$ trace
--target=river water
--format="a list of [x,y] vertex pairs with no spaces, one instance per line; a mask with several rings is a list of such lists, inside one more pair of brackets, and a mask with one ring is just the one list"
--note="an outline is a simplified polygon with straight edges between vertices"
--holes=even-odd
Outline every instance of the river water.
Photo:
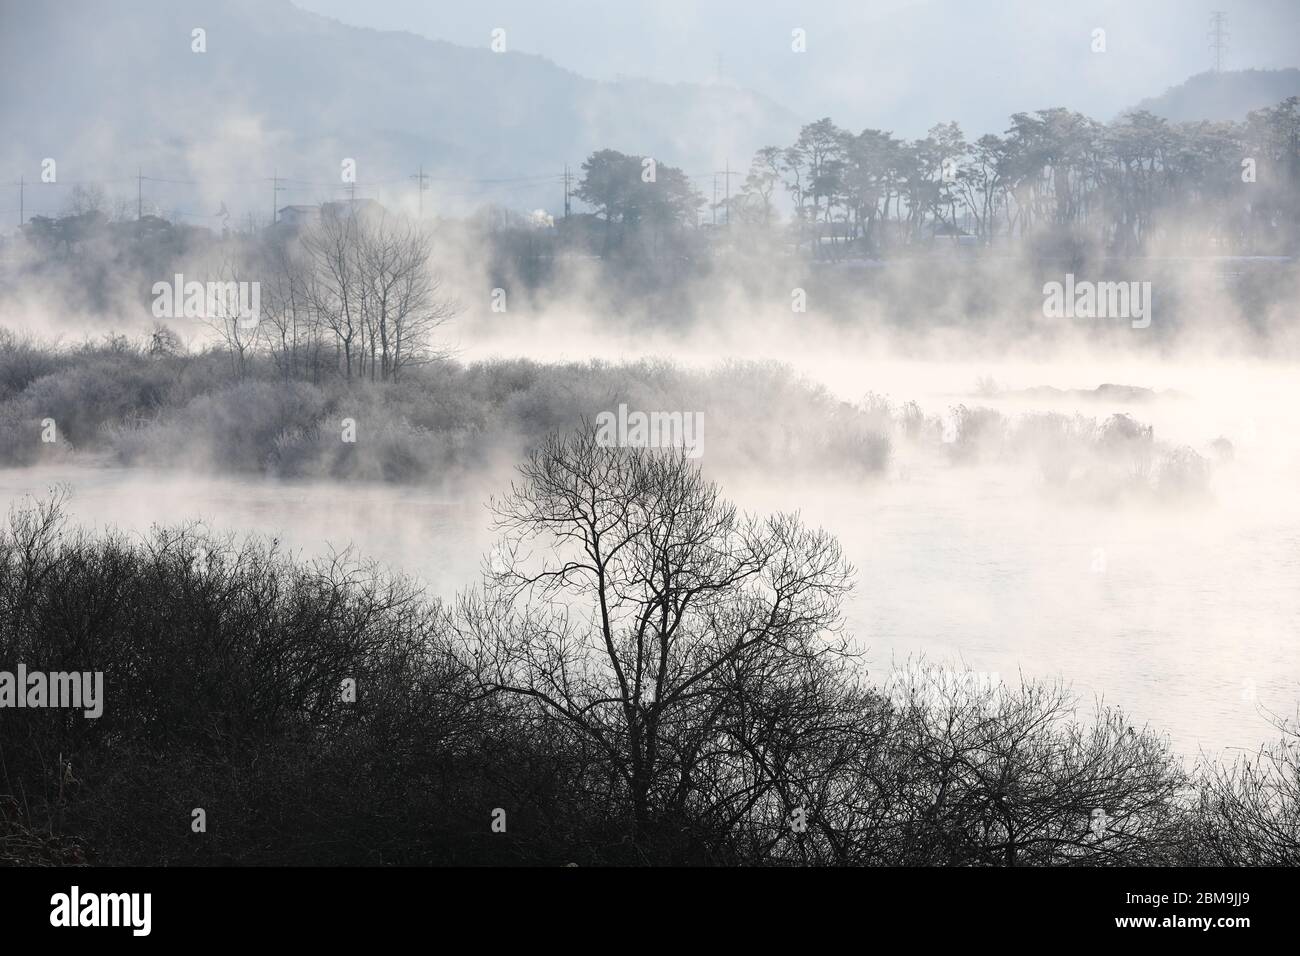
[[[1166,732],[1184,755],[1255,747],[1274,737],[1267,714],[1293,715],[1300,696],[1300,510],[1296,493],[1300,448],[1291,423],[1299,378],[1291,368],[1183,369],[1179,375],[1153,367],[1119,370],[1129,383],[1173,390],[1168,397],[1127,410],[1156,425],[1158,437],[1200,446],[1222,434],[1236,445],[1235,460],[1217,469],[1211,499],[1191,505],[1146,506],[1087,503],[1048,494],[1033,469],[1001,464],[962,468],[898,447],[887,474],[867,483],[789,486],[745,476],[718,476],[726,493],[748,510],[801,510],[804,520],[836,533],[857,570],[858,587],[847,607],[847,621],[875,677],[884,682],[895,665],[915,656],[1006,678],[1064,679],[1089,707],[1094,698],[1124,707],[1134,722]],[[80,465],[0,472],[0,501],[12,502],[61,482],[72,488],[71,517],[77,524],[140,533],[152,525],[202,521],[218,531],[272,536],[307,557],[347,547],[419,578],[433,594],[446,597],[477,580],[482,555],[494,538],[485,501],[496,486],[451,493],[409,487],[274,481]],[[966,400],[953,383],[970,384],[975,368],[863,370],[822,363],[815,372],[844,397],[861,398],[863,381],[899,399],[918,398],[930,412]],[[1090,387],[1115,379],[1115,370],[985,366],[1010,386]],[[1122,407],[1071,398],[1024,401],[1013,390],[980,400],[1011,415],[1030,406],[1103,416]]]

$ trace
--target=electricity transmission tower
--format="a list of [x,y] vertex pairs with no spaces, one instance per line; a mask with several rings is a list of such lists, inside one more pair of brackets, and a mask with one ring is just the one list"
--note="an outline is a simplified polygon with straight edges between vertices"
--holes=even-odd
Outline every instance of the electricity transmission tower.
[[1215,73],[1222,72],[1223,55],[1227,48],[1228,34],[1225,29],[1226,15],[1223,11],[1213,11],[1211,15],[1211,29],[1209,36],[1215,60]]

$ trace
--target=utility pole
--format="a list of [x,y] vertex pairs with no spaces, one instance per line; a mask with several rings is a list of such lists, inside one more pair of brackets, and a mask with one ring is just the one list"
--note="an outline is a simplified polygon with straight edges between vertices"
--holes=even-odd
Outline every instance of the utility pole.
[[567,162],[564,168],[564,218],[567,222],[570,216],[570,174]]
[[[726,214],[726,224],[729,230],[730,222],[730,177],[734,174],[730,169],[729,160],[728,158],[724,171],[717,171],[714,175],[714,202],[715,208],[717,203],[717,177],[720,175],[725,177],[725,200],[727,209]],[[716,212],[715,214],[715,225],[716,223]]]
[[273,170],[273,192],[272,225],[274,226],[278,221],[278,192],[284,191],[284,187],[279,187],[278,170]]
[[1228,34],[1225,29],[1226,14],[1222,11],[1213,11],[1211,15],[1211,31],[1209,35],[1211,42],[1211,48],[1214,52],[1215,60],[1215,73],[1222,72],[1223,55],[1227,47]]
[[726,224],[729,232],[730,224],[730,178],[731,174],[728,158],[724,172],[725,180],[726,204]]
[[429,177],[423,173],[423,167],[421,163],[418,173],[411,176],[410,178],[417,181],[419,196],[419,218],[423,219],[423,193],[426,189],[425,182]]

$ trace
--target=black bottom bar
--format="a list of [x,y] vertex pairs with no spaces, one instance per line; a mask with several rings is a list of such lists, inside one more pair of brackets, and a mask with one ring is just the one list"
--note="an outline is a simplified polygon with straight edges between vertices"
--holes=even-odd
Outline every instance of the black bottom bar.
[[583,947],[631,944],[668,945],[710,937],[726,943],[753,936],[770,943],[790,935],[806,944],[822,938],[900,939],[922,941],[1131,939],[1185,944],[1199,939],[1220,946],[1291,936],[1294,920],[1294,871],[1269,869],[845,870],[623,870],[571,869],[0,869],[0,906],[6,943],[29,937],[74,937],[80,943],[293,941],[332,944],[425,938],[432,944],[452,944],[464,934],[481,942],[555,945],[574,939]]

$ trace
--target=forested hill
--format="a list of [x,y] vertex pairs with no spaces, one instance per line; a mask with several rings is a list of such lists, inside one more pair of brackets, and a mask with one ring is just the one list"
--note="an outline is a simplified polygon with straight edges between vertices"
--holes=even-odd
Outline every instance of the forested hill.
[[1300,69],[1290,68],[1278,70],[1250,70],[1201,73],[1155,97],[1144,99],[1134,106],[1134,110],[1145,110],[1173,122],[1216,121],[1242,121],[1250,111],[1272,106],[1289,97],[1300,95]]

